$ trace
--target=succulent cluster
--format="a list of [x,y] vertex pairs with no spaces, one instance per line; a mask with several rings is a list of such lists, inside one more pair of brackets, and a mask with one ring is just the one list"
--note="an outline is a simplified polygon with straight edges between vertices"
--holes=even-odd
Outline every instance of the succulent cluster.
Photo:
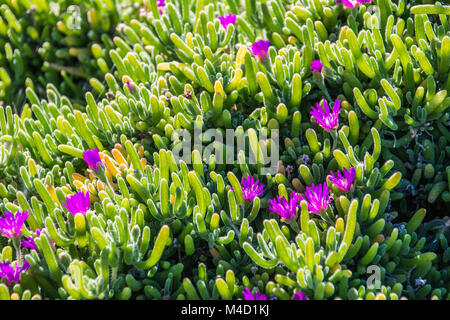
[[114,29],[120,21],[128,21],[138,15],[138,8],[133,5],[134,1],[123,0],[119,1],[111,0],[30,0],[26,1],[4,0],[0,6],[0,96],[3,106],[12,105],[17,112],[21,112],[21,107],[26,103],[25,88],[30,86],[40,95],[46,95],[46,87],[48,83],[56,84],[61,93],[71,98],[74,104],[84,105],[83,95],[87,90],[101,94],[104,74],[115,68],[107,52],[114,47]]
[[[450,299],[450,237],[448,216],[450,197],[450,6],[422,0],[307,0],[200,0],[82,1],[8,1],[0,7],[0,63],[0,97],[5,105],[0,110],[1,153],[0,164],[0,299],[235,299],[262,300],[353,299],[351,300]],[[233,142],[245,141],[245,148],[237,152],[211,152],[211,148],[224,151],[227,146],[203,133],[211,129],[221,133],[233,131]],[[69,5],[75,5],[81,14],[80,29],[69,29]],[[197,140],[181,160],[178,156],[186,144],[182,131]],[[264,171],[275,150],[279,152],[273,175]],[[59,12],[48,10],[58,4]]]

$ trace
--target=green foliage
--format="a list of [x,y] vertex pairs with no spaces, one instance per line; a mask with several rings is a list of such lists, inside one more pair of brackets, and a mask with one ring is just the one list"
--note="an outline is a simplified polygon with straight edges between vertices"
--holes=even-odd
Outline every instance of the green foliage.
[[[81,9],[81,27],[77,32],[69,28],[68,1],[43,1],[8,1],[0,7],[0,96],[5,106],[0,111],[1,148],[0,177],[1,212],[29,211],[22,236],[32,236],[38,249],[15,249],[11,240],[0,240],[1,260],[12,262],[20,255],[32,265],[17,284],[0,283],[0,299],[242,299],[245,287],[279,299],[290,299],[300,290],[310,299],[448,299],[450,287],[448,210],[450,201],[450,134],[449,130],[450,82],[450,16],[448,6],[420,1],[373,0],[377,15],[364,4],[351,9],[333,1],[237,1],[168,1],[160,10],[154,1],[71,1]],[[183,128],[189,132],[233,129],[237,139],[244,138],[257,157],[254,164],[244,152],[233,154],[234,163],[223,163],[213,155],[204,156],[212,141],[203,136],[199,148],[186,156],[190,161],[175,159],[184,139],[176,131]],[[288,222],[268,209],[268,201],[326,182],[333,201],[320,215],[311,213],[305,200],[301,202],[294,219]],[[312,121],[310,108],[321,100],[341,100],[338,130],[328,132]],[[261,144],[272,145],[274,140],[258,141],[259,133],[268,137],[274,129],[279,129],[280,160],[275,175],[261,175],[259,170],[268,163]],[[69,213],[63,204],[66,197],[80,191],[90,192],[90,209],[85,215]],[[356,170],[356,184],[349,193],[339,190],[328,177],[328,173],[352,167]],[[242,179],[252,175],[265,185],[265,193],[248,202],[244,197]],[[102,176],[86,166],[82,152],[95,148],[99,149],[106,173]],[[262,39],[271,42],[265,61],[252,54],[251,43]],[[217,18],[231,12],[238,15],[236,23],[225,29]],[[377,288],[369,283],[373,265],[381,271]],[[311,61],[319,59],[325,67],[321,74],[311,72]],[[48,9],[58,3],[59,15]],[[43,229],[38,237],[33,231]]]

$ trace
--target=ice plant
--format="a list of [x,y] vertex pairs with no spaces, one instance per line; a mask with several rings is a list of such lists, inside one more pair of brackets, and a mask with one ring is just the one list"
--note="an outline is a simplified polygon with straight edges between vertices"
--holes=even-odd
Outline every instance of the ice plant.
[[[90,149],[84,152],[83,155],[84,159],[88,165],[96,171],[100,171],[99,170],[104,167],[100,158],[99,152],[97,148],[93,148],[95,149]],[[100,165],[100,169],[99,167]]]
[[18,283],[20,280],[21,273],[27,270],[31,267],[27,260],[23,260],[25,261],[21,267],[16,263],[15,267],[11,266],[9,262],[0,262],[0,277],[8,279],[7,280],[8,285],[10,285],[12,281],[13,282]]
[[313,183],[311,187],[306,187],[305,197],[300,196],[300,200],[304,200],[307,202],[309,211],[318,214],[320,214],[326,210],[331,201],[331,195],[325,181],[323,184],[315,186]]
[[279,215],[283,218],[289,221],[297,214],[297,209],[299,202],[300,197],[298,193],[293,192],[289,201],[284,197],[280,198],[279,196],[269,201],[269,210]]
[[323,65],[320,60],[316,60],[312,61],[312,64],[310,69],[312,70],[310,71],[321,73],[323,69]]
[[11,238],[16,238],[16,237],[20,238],[24,222],[28,218],[29,214],[27,210],[26,212],[18,212],[14,215],[10,212],[5,212],[4,217],[0,217],[0,233],[6,237]]
[[255,56],[259,56],[264,62],[265,60],[265,55],[267,54],[269,47],[269,41],[261,40],[252,44],[251,50],[252,52]]
[[83,215],[89,210],[90,206],[90,202],[89,193],[79,192],[75,194],[66,198],[66,202],[63,201],[63,204],[68,211],[74,215],[78,213],[82,213]]
[[307,299],[306,295],[302,292],[297,292],[295,295],[294,293],[293,300],[307,300]]
[[260,294],[257,290],[253,295],[249,288],[247,288],[243,291],[244,299],[245,300],[267,300],[267,298],[265,294]]
[[227,14],[229,15],[218,17],[222,26],[223,26],[226,30],[229,24],[233,24],[233,26],[236,22],[236,15],[232,14]]
[[329,178],[341,191],[349,192],[352,188],[354,185],[356,177],[356,172],[355,170],[352,166],[349,170],[345,169],[341,172],[337,171],[336,177],[332,171],[330,171],[331,175]]
[[245,202],[246,201],[251,201],[255,198],[261,195],[264,191],[264,185],[259,183],[259,179],[255,181],[254,177],[248,176],[247,178],[243,178],[242,181],[243,188],[242,189]]
[[328,131],[332,131],[338,127],[339,114],[340,108],[340,100],[336,99],[331,114],[330,109],[328,103],[324,100],[323,104],[325,105],[323,109],[320,104],[317,104],[316,107],[312,107],[312,112],[311,110],[310,115],[316,119],[311,121],[320,125],[324,129]]

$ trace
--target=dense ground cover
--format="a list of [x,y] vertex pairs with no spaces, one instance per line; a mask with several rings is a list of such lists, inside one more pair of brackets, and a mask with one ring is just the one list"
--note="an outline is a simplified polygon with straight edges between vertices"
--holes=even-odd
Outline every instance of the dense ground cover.
[[[448,299],[450,295],[450,237],[448,216],[450,199],[450,24],[450,7],[433,1],[240,0],[184,0],[100,1],[2,0],[0,7],[0,122],[2,155],[0,161],[0,250],[0,299]],[[228,135],[235,144],[245,141],[246,148],[228,150],[218,137]]]

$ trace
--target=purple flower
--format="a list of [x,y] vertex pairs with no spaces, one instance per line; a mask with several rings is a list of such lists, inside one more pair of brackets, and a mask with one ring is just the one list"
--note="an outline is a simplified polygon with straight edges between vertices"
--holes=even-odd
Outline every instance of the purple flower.
[[351,190],[354,185],[356,177],[356,173],[355,169],[352,166],[349,170],[343,169],[342,174],[338,171],[336,177],[332,171],[330,171],[331,175],[329,178],[339,189],[343,191],[348,192]]
[[245,202],[246,201],[251,201],[256,197],[260,195],[264,192],[264,186],[263,184],[259,184],[259,180],[255,181],[253,177],[249,176],[247,178],[243,178],[242,181],[243,188],[242,189]]
[[264,62],[265,60],[265,54],[267,54],[269,47],[269,41],[261,40],[252,44],[252,46],[250,49],[252,53],[256,56],[259,56]]
[[[26,238],[22,240],[21,245],[30,249],[38,251],[38,249],[35,243],[34,238],[30,236],[31,237],[24,237]],[[41,235],[42,229],[36,229],[35,232],[36,235],[39,236]],[[52,243],[54,242],[52,241],[51,241]]]
[[0,233],[9,238],[13,238],[16,236],[20,236],[22,231],[23,225],[25,221],[29,215],[28,211],[23,212],[18,212],[14,215],[10,212],[5,212],[4,217],[0,217]]
[[298,292],[293,296],[293,300],[307,300],[307,298],[305,294],[301,292]]
[[165,5],[165,0],[157,0],[157,6],[160,7],[165,7],[166,3]]
[[323,69],[323,65],[320,60],[316,60],[312,61],[312,64],[310,69],[312,70],[310,71],[321,73]]
[[82,213],[83,215],[89,210],[90,206],[90,202],[89,193],[87,193],[79,192],[75,194],[66,198],[66,202],[63,201],[63,204],[68,211],[74,215],[78,213]]
[[348,8],[352,8],[356,7],[359,3],[357,0],[337,0],[342,3]]
[[365,3],[369,3],[373,0],[337,0],[337,3],[343,3],[346,7],[351,8],[353,8],[360,4]]
[[340,108],[340,100],[336,99],[331,114],[330,109],[327,102],[324,99],[324,103],[325,111],[320,104],[317,104],[316,107],[312,107],[312,112],[311,110],[310,115],[316,119],[311,121],[319,124],[322,128],[328,131],[332,131],[338,127],[339,114]]
[[246,288],[243,292],[244,298],[244,300],[267,300],[267,297],[264,295],[266,294],[261,294],[257,291],[255,291],[254,296],[249,289],[250,288]]
[[289,203],[285,197],[280,198],[279,196],[269,201],[269,210],[279,215],[283,218],[290,221],[294,215],[295,217],[297,213],[297,208],[299,204],[299,201],[301,198],[297,192],[293,192],[289,201]]
[[38,249],[34,241],[33,237],[29,236],[31,237],[24,237],[26,238],[22,240],[21,245],[30,249],[38,251]]
[[236,22],[236,20],[237,16],[233,14],[227,14],[229,15],[218,17],[222,26],[223,26],[226,30],[229,24],[233,24],[233,26]]
[[25,260],[21,268],[17,265],[14,267],[11,266],[9,262],[0,262],[0,277],[6,278],[9,286],[13,280],[16,284],[20,281],[20,277],[22,272],[27,270],[31,267],[29,263]]
[[95,148],[91,150],[89,148],[85,153],[84,151],[83,156],[88,165],[96,171],[100,170],[99,165],[102,169],[103,167],[103,165],[99,155],[99,152],[97,148]]
[[305,198],[300,195],[300,200],[304,200],[307,202],[309,211],[318,214],[326,210],[331,201],[331,196],[328,188],[325,181],[323,184],[316,186],[312,183],[312,187],[306,187]]

